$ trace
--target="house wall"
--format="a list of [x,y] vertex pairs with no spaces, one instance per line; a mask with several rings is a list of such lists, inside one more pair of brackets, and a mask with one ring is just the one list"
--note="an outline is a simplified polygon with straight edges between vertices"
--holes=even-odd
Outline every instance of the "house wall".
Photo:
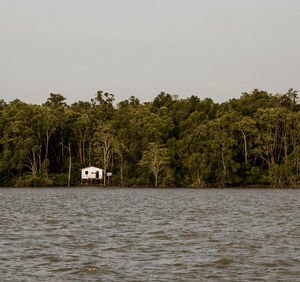
[[[88,168],[81,170],[81,178],[84,179],[96,179],[96,173],[98,170],[99,174],[99,178],[97,179],[103,179],[103,170],[101,169],[91,168]],[[88,172],[86,175],[86,171]]]

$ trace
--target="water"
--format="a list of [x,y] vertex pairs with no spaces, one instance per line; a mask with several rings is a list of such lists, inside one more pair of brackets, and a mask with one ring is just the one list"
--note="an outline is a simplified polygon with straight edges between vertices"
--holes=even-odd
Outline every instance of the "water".
[[60,188],[43,189],[0,189],[0,281],[250,281],[300,281],[300,190],[222,189],[199,190],[189,189],[134,189]]

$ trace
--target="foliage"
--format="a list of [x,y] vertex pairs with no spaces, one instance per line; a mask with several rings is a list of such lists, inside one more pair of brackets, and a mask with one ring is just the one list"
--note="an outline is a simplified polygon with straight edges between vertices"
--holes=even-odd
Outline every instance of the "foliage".
[[66,148],[70,143],[72,165],[71,182],[74,185],[80,182],[80,168],[90,165],[102,166],[106,171],[113,172],[113,185],[169,187],[183,186],[198,187],[251,185],[260,184],[272,187],[282,187],[299,186],[300,178],[300,108],[297,91],[290,89],[284,94],[273,94],[256,89],[250,93],[243,93],[239,99],[233,99],[221,104],[215,103],[210,99],[200,100],[196,95],[181,100],[175,95],[162,92],[156,96],[152,102],[141,103],[135,96],[114,105],[114,94],[98,91],[94,99],[89,102],[81,100],[69,106],[62,95],[51,93],[44,105],[34,105],[25,103],[17,99],[9,103],[0,99],[0,186],[35,186],[66,185],[68,180],[69,152]]
[[[148,147],[143,153],[142,159],[140,161],[140,165],[143,166],[147,167],[153,174],[155,178],[155,187],[158,187],[158,176],[160,172],[164,170],[167,165],[168,161],[168,156],[167,149],[162,146],[161,144],[157,143],[152,143],[152,142],[148,144]],[[169,171],[167,170],[166,176],[168,177]]]

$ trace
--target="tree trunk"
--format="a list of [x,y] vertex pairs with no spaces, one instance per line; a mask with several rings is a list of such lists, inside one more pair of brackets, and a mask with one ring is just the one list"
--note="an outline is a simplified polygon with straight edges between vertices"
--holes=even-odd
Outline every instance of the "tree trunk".
[[80,160],[81,164],[82,162],[82,148],[81,150],[82,145],[81,138],[78,142],[78,156]]
[[71,151],[70,142],[68,146],[69,154],[69,165],[68,180],[68,187],[70,187],[71,175],[72,160],[71,159]]
[[82,143],[82,155],[83,163],[85,164],[86,163],[85,156],[85,143],[86,141],[85,140],[87,139],[83,138]]
[[246,135],[245,135],[244,131],[242,131],[244,142],[244,155],[245,163],[248,164],[248,155],[247,140]]
[[275,160],[273,152],[271,152],[271,165],[275,163]]
[[156,173],[154,174],[155,178],[155,188],[159,187],[158,186],[158,173]]
[[47,131],[46,136],[46,145],[45,154],[45,158],[48,158],[48,153],[49,143],[50,135]]
[[288,148],[287,141],[287,137],[285,133],[283,140],[284,140],[284,161],[286,165],[287,163],[287,159],[288,161],[287,154]]
[[200,176],[200,172],[201,171],[197,170],[197,178],[198,186],[202,186],[204,184],[202,180],[202,177]]
[[89,166],[91,166],[91,155],[92,147],[91,136],[89,139],[89,147],[88,154],[89,162]]
[[121,152],[120,156],[121,160],[120,167],[120,178],[121,186],[123,186],[123,157]]
[[226,176],[227,172],[227,168],[225,162],[223,148],[223,146],[221,150],[222,162],[224,176]]
[[120,182],[122,188],[123,186],[123,167],[121,167],[120,170],[120,181],[121,183]]
[[33,156],[33,176],[36,177],[37,170],[37,166],[36,155],[35,151],[32,150]]
[[38,158],[39,162],[38,167],[39,165],[38,169],[39,173],[41,171],[42,163],[42,145],[40,145]]
[[64,138],[62,136],[61,141],[61,145],[62,143],[61,148],[61,157],[63,160],[64,156],[64,144],[63,146],[64,142]]

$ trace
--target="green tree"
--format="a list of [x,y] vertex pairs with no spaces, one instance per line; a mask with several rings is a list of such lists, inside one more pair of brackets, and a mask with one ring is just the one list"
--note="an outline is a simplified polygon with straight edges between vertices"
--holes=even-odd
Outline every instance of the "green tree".
[[159,187],[158,186],[158,176],[161,171],[167,166],[169,160],[168,157],[167,149],[162,146],[161,144],[155,143],[149,143],[148,145],[148,149],[144,152],[141,160],[140,161],[140,165],[143,166],[147,167],[153,174],[155,178],[155,188]]
[[99,121],[98,121],[96,129],[95,127],[94,138],[94,146],[96,155],[97,155],[101,162],[103,166],[104,174],[104,188],[106,185],[106,174],[112,158],[113,152],[114,137],[114,133],[110,124]]

